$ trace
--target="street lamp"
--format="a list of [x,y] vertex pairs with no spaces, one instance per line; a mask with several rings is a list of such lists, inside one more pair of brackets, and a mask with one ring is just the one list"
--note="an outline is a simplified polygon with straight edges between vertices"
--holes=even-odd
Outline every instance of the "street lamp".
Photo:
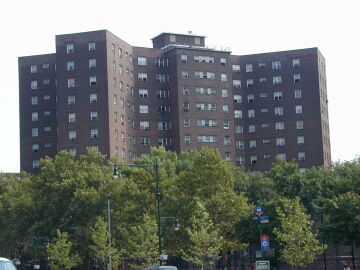
[[[160,203],[161,203],[160,181],[159,172],[158,160],[156,157],[153,166],[155,174],[156,186],[156,191],[157,213],[157,224],[158,244],[158,248],[160,265],[162,265],[162,258],[164,257],[162,253],[162,248],[161,229],[161,218],[170,218],[175,219],[175,223],[174,226],[175,230],[178,230],[180,226],[178,217],[161,217]],[[127,165],[119,165],[119,166],[130,167],[143,167],[150,168],[151,166],[152,165],[144,164],[129,164]],[[114,165],[113,175],[114,177],[118,177],[119,175],[118,166],[117,164]]]
[[49,246],[49,238],[47,237],[40,237],[35,235],[35,232],[32,237],[32,244],[33,262],[33,269],[40,269],[40,264],[37,264],[37,250],[38,242],[42,242],[47,249]]
[[[112,246],[111,229],[111,213],[110,202],[111,192],[108,193],[107,203],[107,207],[108,225],[108,235],[109,233],[108,240],[109,251],[108,258],[108,270],[111,270],[112,268],[112,249],[111,251]],[[118,168],[118,167],[115,163],[113,170],[113,178],[117,179],[119,175]]]

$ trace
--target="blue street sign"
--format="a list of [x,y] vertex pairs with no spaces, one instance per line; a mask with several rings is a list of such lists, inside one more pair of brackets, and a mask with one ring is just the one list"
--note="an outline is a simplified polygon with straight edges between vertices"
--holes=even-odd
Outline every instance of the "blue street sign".
[[260,216],[260,223],[263,223],[261,224],[265,223],[269,223],[269,216]]
[[270,247],[269,246],[269,240],[261,240],[261,251],[264,252],[265,252],[269,251]]
[[257,216],[261,216],[263,213],[263,207],[259,205],[255,207],[255,213]]

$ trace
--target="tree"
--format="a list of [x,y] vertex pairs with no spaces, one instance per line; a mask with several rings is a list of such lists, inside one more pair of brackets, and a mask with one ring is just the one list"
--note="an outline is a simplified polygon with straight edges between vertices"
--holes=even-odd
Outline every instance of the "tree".
[[72,251],[72,244],[69,240],[68,234],[66,232],[62,233],[57,229],[57,238],[55,243],[49,245],[48,253],[49,255],[49,260],[51,269],[55,270],[59,270],[70,269],[77,265],[80,261],[80,257]]
[[195,208],[192,216],[190,222],[190,227],[186,228],[186,232],[188,235],[190,242],[189,247],[185,250],[183,250],[182,257],[185,260],[193,263],[200,266],[203,270],[204,265],[209,264],[212,266],[219,258],[219,253],[221,249],[222,245],[222,238],[219,232],[214,225],[211,220],[203,205],[200,201],[196,201],[196,203],[192,206]]
[[143,218],[142,223],[134,226],[130,227],[127,232],[126,243],[122,246],[126,246],[126,251],[125,255],[130,258],[134,258],[134,262],[130,262],[131,267],[137,269],[147,267],[153,265],[158,264],[159,261],[158,246],[157,225],[154,217],[152,217],[147,214]]
[[106,269],[109,264],[109,257],[111,254],[113,265],[117,265],[120,258],[120,255],[117,249],[115,248],[113,242],[111,246],[109,244],[109,232],[107,227],[107,223],[104,221],[102,217],[97,217],[94,227],[90,229],[90,238],[92,242],[89,248],[90,249],[90,253],[97,262],[102,269]]
[[323,252],[325,247],[315,238],[315,235],[312,231],[312,223],[309,215],[305,214],[305,209],[301,204],[299,198],[291,199],[286,199],[284,198],[279,200],[279,203],[276,209],[277,216],[280,226],[273,229],[280,246],[281,259],[292,266],[300,267],[300,266],[304,267],[315,260],[316,256],[322,252]]
[[294,161],[288,162],[282,161],[278,158],[276,158],[274,163],[273,163],[270,171],[268,175],[267,175],[273,182],[278,195],[286,197],[291,198],[298,196],[300,189],[300,175],[297,163]]
[[329,242],[337,244],[351,245],[353,244],[360,245],[360,195],[354,192],[346,192],[348,193],[341,194],[328,200],[325,207],[324,212],[324,223],[320,227],[320,231],[322,238]]

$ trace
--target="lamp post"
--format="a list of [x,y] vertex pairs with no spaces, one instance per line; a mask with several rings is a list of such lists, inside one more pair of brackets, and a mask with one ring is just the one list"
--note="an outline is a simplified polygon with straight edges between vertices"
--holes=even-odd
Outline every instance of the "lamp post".
[[[157,214],[157,229],[158,239],[158,243],[159,261],[161,266],[162,264],[162,249],[161,228],[161,219],[164,218],[170,218],[175,219],[175,225],[174,223],[175,230],[179,230],[179,221],[177,217],[161,217],[161,208],[160,210],[161,202],[160,182],[159,171],[158,160],[156,157],[153,166],[155,175],[156,185],[156,192]],[[129,164],[127,165],[120,165],[118,166],[139,167],[144,167],[148,168],[152,166],[151,165],[145,164],[144,165],[138,164]],[[117,178],[119,174],[118,167],[117,163],[114,166],[114,171],[113,175]],[[109,225],[110,223],[110,215],[109,217]],[[110,240],[110,234],[109,236],[109,242]]]
[[33,269],[40,269],[40,264],[37,264],[37,250],[38,242],[42,242],[45,243],[45,247],[48,248],[49,246],[49,238],[47,237],[40,237],[35,235],[35,232],[32,237],[32,244],[33,262]]
[[[108,258],[108,270],[111,270],[112,268],[112,247],[111,228],[111,209],[110,204],[111,192],[108,193],[107,204],[107,209],[108,227],[108,244],[109,248],[108,253],[109,251]],[[113,174],[113,178],[117,179],[119,175],[118,169],[118,165],[114,165]]]

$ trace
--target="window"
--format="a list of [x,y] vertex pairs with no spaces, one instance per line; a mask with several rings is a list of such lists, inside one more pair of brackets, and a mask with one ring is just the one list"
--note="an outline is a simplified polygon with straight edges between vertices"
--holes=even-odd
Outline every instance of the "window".
[[292,60],[293,66],[293,68],[300,67],[300,59],[294,59]]
[[250,140],[249,143],[249,148],[251,149],[255,149],[256,147],[256,140]]
[[274,93],[274,100],[282,100],[282,91],[277,91],[275,92]]
[[69,151],[71,154],[75,156],[77,151],[76,152],[76,148],[70,148]]
[[211,95],[215,95],[216,93],[216,92],[215,88],[213,88],[207,87],[209,88],[203,87],[196,87],[195,90],[197,94]]
[[191,142],[191,137],[189,135],[185,135],[184,138],[184,143],[186,144],[190,144]]
[[165,75],[163,74],[156,74],[156,82],[163,83],[165,83],[166,79],[165,80]]
[[181,57],[181,62],[183,63],[187,63],[188,57],[187,55],[182,54]]
[[269,139],[263,139],[262,142],[264,144],[270,144],[271,142],[271,140]]
[[273,85],[277,85],[282,83],[282,77],[280,76],[274,76],[273,79]]
[[242,96],[240,95],[234,95],[234,102],[237,103],[242,103]]
[[144,57],[138,57],[138,65],[145,66],[147,65],[147,59]]
[[253,109],[249,110],[248,111],[248,117],[250,118],[254,118],[255,116],[255,110]]
[[208,63],[214,63],[214,57],[206,56],[194,56],[194,60],[195,62]]
[[89,59],[89,69],[94,68],[96,68],[96,59]]
[[89,52],[97,50],[96,49],[96,43],[94,42],[89,42],[88,45]]
[[228,120],[223,120],[223,128],[227,130],[230,128],[230,121]]
[[198,120],[197,121],[197,126],[202,127],[217,127],[217,120],[213,119],[200,119]]
[[200,135],[197,137],[197,141],[200,143],[217,143],[218,141],[218,136],[212,135]]
[[294,74],[294,83],[296,83],[300,82],[301,78],[300,74]]
[[96,127],[95,129],[91,129],[90,136],[92,139],[97,138],[98,138],[98,130]]
[[165,62],[163,58],[157,58],[159,59],[155,59],[155,66],[158,67],[164,67],[165,66]]
[[256,132],[256,128],[255,125],[249,125],[248,127],[248,131],[249,133],[253,133]]
[[302,105],[297,105],[296,104],[295,109],[296,114],[302,114],[303,112]]
[[140,105],[139,107],[139,111],[142,115],[143,114],[149,113],[149,110],[148,105]]
[[303,121],[296,121],[296,129],[303,129],[304,124]]
[[167,130],[168,129],[168,125],[167,122],[158,122],[158,130]]
[[146,82],[147,80],[147,74],[145,73],[138,73],[138,81],[141,82]]
[[68,61],[67,64],[67,71],[71,71],[75,69],[75,62],[73,61]]
[[139,89],[139,97],[144,98],[148,98],[148,90],[146,89]]
[[199,110],[216,110],[216,104],[206,103],[196,103],[196,109]]
[[232,65],[232,71],[234,72],[238,72],[236,73],[240,72],[240,65]]
[[184,102],[183,105],[183,110],[185,111],[189,111],[190,110],[190,106],[189,102]]
[[38,88],[38,84],[36,80],[35,81],[31,81],[30,87],[32,87],[30,88],[34,90]]
[[76,114],[74,113],[69,113],[68,116],[68,122],[71,123],[72,123],[76,122]]
[[35,169],[39,169],[40,165],[40,161],[38,160],[33,160],[32,163],[32,168]]
[[284,153],[280,153],[277,155],[281,161],[286,161],[286,154]]
[[277,115],[283,115],[283,107],[275,107],[274,110],[274,114]]
[[96,76],[90,76],[89,79],[90,86],[95,86],[97,84],[97,80]]
[[38,137],[38,128],[32,128],[32,137]]
[[264,128],[268,128],[269,126],[269,124],[267,123],[262,123],[261,127]]
[[50,143],[45,143],[44,146],[44,148],[51,148],[52,144]]
[[281,69],[281,62],[279,61],[272,61],[272,69],[278,70],[276,69]]
[[266,98],[267,97],[267,93],[263,92],[264,93],[260,93],[260,97],[262,98]]
[[38,121],[38,112],[33,112],[32,115],[32,121]]
[[170,42],[176,42],[176,36],[174,35],[170,35],[169,38],[170,38]]
[[125,133],[123,132],[121,132],[121,141],[124,142],[125,142]]
[[276,138],[276,146],[285,146],[285,138]]
[[250,103],[254,102],[254,95],[252,94],[248,95],[247,94],[247,99],[248,103]]
[[37,73],[37,65],[31,65],[30,68],[30,73]]
[[230,142],[230,137],[228,136],[224,136],[224,145],[230,145],[231,141]]
[[229,112],[228,105],[222,105],[222,109],[224,113],[228,113]]
[[275,125],[275,129],[278,130],[284,130],[284,122],[276,122]]
[[118,48],[118,54],[121,59],[122,56],[122,48]]
[[264,160],[267,160],[271,158],[271,155],[269,154],[264,154],[263,157]]
[[226,66],[226,61],[227,63],[226,58],[220,58],[220,63],[222,66]]
[[234,117],[237,118],[242,118],[242,111],[240,110],[234,110]]
[[48,69],[49,68],[49,64],[44,64],[42,65],[43,69]]
[[200,45],[201,43],[201,41],[199,37],[194,37],[194,42],[196,45]]
[[149,130],[150,124],[149,126],[149,121],[140,121],[140,129],[143,130]]
[[266,77],[262,77],[259,79],[260,83],[266,82],[267,80],[267,78]]
[[215,73],[213,72],[209,72],[195,71],[195,78],[200,78],[211,79],[215,79]]
[[241,88],[241,80],[233,80],[233,87],[236,88]]
[[253,86],[254,82],[253,83],[253,79],[247,79],[247,87],[249,87]]
[[266,66],[266,63],[264,62],[259,62],[258,67],[260,67],[261,68]]
[[231,161],[231,152],[225,152],[225,156],[224,157],[225,161]]
[[123,75],[123,66],[119,64],[118,71],[119,69],[119,74],[122,75]]
[[51,127],[47,126],[46,127],[45,126],[43,130],[45,131],[43,132],[51,132]]
[[297,139],[297,144],[300,145],[304,144],[304,136],[298,136]]
[[164,147],[168,146],[168,138],[158,138],[158,145],[161,146],[166,146]]
[[111,47],[112,49],[112,54],[115,54],[115,44],[113,42]]
[[90,119],[91,121],[95,121],[98,120],[98,113],[96,112],[90,112]]
[[236,141],[236,149],[244,149],[244,145],[245,145],[244,141]]
[[37,144],[32,144],[32,152],[35,152],[33,153],[38,152],[39,152],[39,145]]
[[301,90],[295,90],[294,93],[294,97],[297,98],[301,98],[302,96]]
[[90,103],[92,104],[97,103],[97,94],[96,93],[92,93],[91,95],[90,93]]
[[189,128],[191,125],[191,120],[189,119],[184,119],[184,126],[185,128]]
[[239,134],[242,134],[243,132],[243,126],[241,125],[236,125],[235,128],[235,132]]
[[[161,106],[157,106],[157,112],[160,113],[165,113],[167,111],[167,107],[164,105],[159,105]],[[169,109],[170,111],[170,106]]]
[[69,78],[68,81],[68,88],[74,88],[75,86],[75,79],[73,78]]
[[188,71],[182,71],[182,78],[184,79],[188,79],[189,78]]
[[261,113],[267,113],[268,112],[268,108],[261,108]]
[[76,131],[69,131],[68,133],[68,137],[70,141],[72,141],[76,140]]
[[221,92],[221,96],[225,98],[228,97],[228,90],[226,89],[222,89]]
[[187,87],[183,87],[183,95],[185,96],[189,96],[189,88]]
[[142,137],[141,140],[141,144],[144,146],[149,146],[150,144],[150,139],[146,137]]
[[31,99],[31,105],[38,105],[38,97],[36,96],[32,96]]
[[49,111],[44,111],[43,116],[44,114],[44,117],[50,116],[51,112]]
[[251,156],[250,159],[251,164],[256,164],[257,160],[257,156]]
[[306,168],[299,168],[299,172],[300,174],[304,174],[306,172]]
[[252,72],[253,71],[253,67],[252,64],[246,64],[245,68],[246,70],[246,72]]
[[298,152],[298,160],[300,161],[304,161],[305,159],[305,152]]
[[245,157],[243,156],[237,156],[237,164],[241,165],[239,164],[245,164]]
[[73,43],[68,43],[66,49],[67,47],[67,54],[74,53],[75,52],[74,45]]
[[44,85],[48,85],[50,83],[50,79],[44,79],[43,82]]

